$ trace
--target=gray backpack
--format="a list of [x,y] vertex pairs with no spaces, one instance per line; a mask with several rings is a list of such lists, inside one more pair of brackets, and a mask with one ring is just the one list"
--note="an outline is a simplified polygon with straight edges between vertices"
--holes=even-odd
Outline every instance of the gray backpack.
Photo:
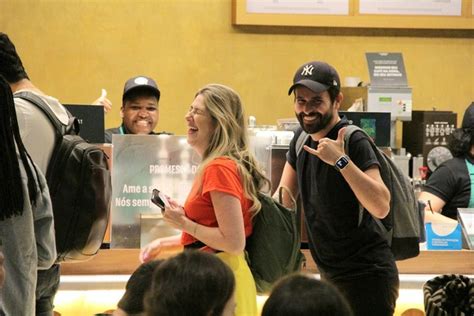
[[[419,252],[419,243],[424,241],[424,223],[423,218],[424,214],[422,209],[415,197],[413,188],[409,179],[387,155],[379,149],[365,131],[354,125],[347,125],[344,138],[345,144],[345,153],[349,156],[349,140],[354,132],[359,131],[363,133],[368,139],[375,153],[380,166],[380,171],[383,181],[391,193],[390,212],[384,219],[380,219],[373,217],[379,229],[387,239],[396,260],[402,260],[418,256]],[[296,150],[298,156],[309,135],[303,131],[297,139],[296,146]],[[363,216],[364,209],[361,205],[359,217],[359,225]]]

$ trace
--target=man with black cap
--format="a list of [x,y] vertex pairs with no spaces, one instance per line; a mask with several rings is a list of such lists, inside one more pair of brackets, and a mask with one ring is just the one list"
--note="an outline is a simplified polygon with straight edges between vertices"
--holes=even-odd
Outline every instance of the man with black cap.
[[[349,143],[350,155],[345,154],[344,139],[345,127],[349,124],[347,119],[339,117],[338,111],[343,98],[340,88],[340,80],[337,71],[326,62],[314,61],[304,64],[297,70],[288,94],[294,93],[294,109],[301,126],[296,132],[287,154],[287,159],[280,182],[280,186],[286,186],[294,196],[301,194],[310,249],[313,258],[317,264],[322,277],[332,282],[348,300],[355,314],[359,316],[376,316],[393,315],[398,294],[399,281],[398,272],[393,255],[385,237],[378,232],[373,217],[383,218],[389,213],[390,193],[381,178],[378,161],[367,138],[361,132],[354,132]],[[305,139],[303,150],[297,153],[297,142],[303,130],[311,136]],[[364,208],[363,216],[359,219],[360,207]]]
[[122,125],[116,128],[107,129],[105,132],[105,142],[112,143],[112,134],[158,134],[153,131],[159,121],[159,110],[158,106],[160,97],[160,91],[156,83],[152,78],[144,76],[135,76],[126,81],[122,99],[122,106],[120,112],[122,119]]
[[425,201],[427,206],[425,210],[425,222],[445,222],[457,223],[457,208],[474,208],[474,193],[471,189],[474,182],[474,102],[469,105],[464,114],[461,128],[454,130],[448,146],[451,151],[453,158],[441,164],[430,176],[419,197],[419,200]]

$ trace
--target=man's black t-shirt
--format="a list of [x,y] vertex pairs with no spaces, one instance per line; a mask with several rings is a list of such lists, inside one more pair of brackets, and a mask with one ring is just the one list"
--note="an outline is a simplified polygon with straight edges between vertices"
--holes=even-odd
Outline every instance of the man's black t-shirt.
[[470,199],[471,189],[471,182],[465,159],[467,159],[474,164],[474,159],[468,156],[463,157],[456,157],[445,162],[438,167],[429,178],[423,190],[432,194],[446,202],[441,214],[457,220],[457,208],[463,208],[468,207]]
[[[302,130],[298,130],[291,143],[287,157],[288,162],[297,172],[299,188],[302,198],[311,253],[320,270],[325,277],[335,280],[340,279],[352,279],[363,276],[376,275],[391,277],[398,274],[393,255],[385,238],[377,232],[376,223],[368,212],[364,210],[362,221],[358,227],[359,211],[359,203],[349,185],[340,173],[332,166],[303,150],[297,158],[295,147],[296,141]],[[351,136],[349,155],[352,161],[363,171],[374,165],[378,165],[378,161],[371,147],[368,139],[361,133],[356,132]],[[325,137],[336,139],[340,128],[348,124],[347,120],[343,118]],[[309,137],[306,145],[316,149],[317,144]]]

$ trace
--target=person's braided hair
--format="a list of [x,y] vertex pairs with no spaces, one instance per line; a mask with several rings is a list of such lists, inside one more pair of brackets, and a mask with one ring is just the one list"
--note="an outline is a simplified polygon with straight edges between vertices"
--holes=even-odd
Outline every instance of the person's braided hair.
[[0,180],[0,220],[4,220],[8,218],[22,214],[25,200],[22,184],[22,180],[20,168],[19,156],[26,172],[28,180],[28,189],[29,199],[34,206],[38,194],[37,185],[38,174],[28,153],[25,148],[20,136],[13,96],[11,89],[4,77],[0,75]]
[[4,76],[4,77],[8,83],[15,83],[23,79],[29,79],[25,69],[24,68],[21,60],[16,50],[14,45],[9,38],[7,34],[0,32],[0,75]]

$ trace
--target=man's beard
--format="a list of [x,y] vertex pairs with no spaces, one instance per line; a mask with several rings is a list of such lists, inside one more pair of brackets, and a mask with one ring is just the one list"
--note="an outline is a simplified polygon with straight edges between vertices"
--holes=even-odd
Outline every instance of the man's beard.
[[[326,128],[330,123],[333,117],[332,106],[325,115],[323,115],[318,112],[311,113],[311,115],[307,115],[303,112],[299,113],[300,114],[295,113],[300,125],[305,132],[309,134],[313,134],[318,132]],[[304,122],[304,117],[307,116],[314,116],[312,115],[316,116],[316,117],[312,123],[308,124]]]

